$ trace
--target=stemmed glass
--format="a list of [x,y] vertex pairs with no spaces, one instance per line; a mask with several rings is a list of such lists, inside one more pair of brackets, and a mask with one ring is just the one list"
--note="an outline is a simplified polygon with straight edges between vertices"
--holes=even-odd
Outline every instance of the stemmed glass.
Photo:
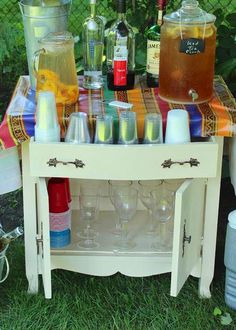
[[184,179],[167,179],[169,180],[164,180],[163,183],[165,187],[169,190],[173,191],[175,193],[184,181]]
[[151,198],[153,217],[158,221],[159,233],[158,241],[152,244],[152,247],[155,249],[160,247],[163,248],[169,245],[168,229],[168,225],[170,220],[173,219],[174,209],[174,198],[175,194],[173,191],[169,190],[162,184],[156,189],[151,192]]
[[[120,187],[128,187],[132,185],[132,181],[126,180],[110,180],[108,181],[109,185],[109,194],[112,205],[115,207],[114,204],[114,194],[117,189],[118,191]],[[116,219],[115,227],[112,231],[113,234],[117,236],[120,236],[121,234],[121,224],[120,219],[118,216]]]
[[98,234],[94,228],[94,223],[98,215],[99,211],[100,193],[100,189],[95,186],[87,186],[85,185],[80,187],[80,193],[79,197],[80,207],[80,216],[81,220],[85,222],[85,227],[78,234],[79,237],[82,238],[78,243],[78,247],[89,248],[95,248],[100,245],[95,240]]
[[129,239],[128,238],[128,222],[132,219],[136,212],[137,208],[138,195],[138,191],[130,186],[126,187],[119,187],[114,193],[114,205],[120,219],[122,232],[121,230],[121,236],[118,242],[115,243],[115,246],[123,250],[127,250],[133,248],[136,244],[135,242]]
[[156,234],[156,229],[154,225],[153,217],[152,212],[152,204],[151,191],[157,188],[163,182],[160,180],[139,180],[138,183],[139,184],[139,188],[140,198],[144,206],[147,208],[148,212],[148,218],[149,228],[147,232],[147,234],[152,236]]

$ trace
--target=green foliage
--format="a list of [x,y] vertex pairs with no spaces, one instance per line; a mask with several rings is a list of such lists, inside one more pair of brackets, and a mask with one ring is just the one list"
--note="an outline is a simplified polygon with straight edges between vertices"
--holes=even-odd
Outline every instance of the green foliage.
[[[27,73],[27,67],[26,54],[24,42],[24,39],[22,39],[23,31],[23,26],[19,23],[13,24],[9,22],[3,21],[0,24],[0,83],[0,111],[4,114],[7,105],[9,101],[9,96],[14,88],[19,76]],[[1,115],[0,122],[2,118]]]
[[232,13],[225,16],[223,9],[217,9],[214,13],[217,18],[216,22],[217,30],[217,38],[216,61],[216,73],[222,75],[231,90],[235,95],[236,91],[236,13]]

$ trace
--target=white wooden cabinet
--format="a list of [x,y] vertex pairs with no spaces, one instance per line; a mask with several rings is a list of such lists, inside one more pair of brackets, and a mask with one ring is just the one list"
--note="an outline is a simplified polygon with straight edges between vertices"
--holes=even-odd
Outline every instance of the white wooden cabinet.
[[[28,293],[38,293],[39,275],[42,275],[45,294],[45,298],[51,298],[52,294],[51,285],[51,270],[58,268],[65,269],[91,275],[106,276],[119,272],[129,276],[147,276],[164,273],[171,272],[170,294],[176,296],[190,274],[199,277],[199,294],[203,297],[210,297],[210,286],[214,272],[214,267],[222,157],[223,137],[212,137],[207,140],[180,145],[132,145],[128,146],[116,145],[96,145],[92,144],[78,145],[63,143],[42,144],[33,141],[22,143],[24,211],[25,239],[26,273],[29,285]],[[114,237],[109,233],[114,223],[115,212],[111,206],[107,191],[107,180],[135,180],[173,179],[182,178],[186,179],[176,193],[175,200],[175,211],[173,223],[173,242],[165,249],[154,250],[150,248],[150,239],[144,232],[146,217],[146,212],[140,204],[136,215],[130,222],[130,233],[135,236],[136,246],[132,250],[124,252],[114,249]],[[47,180],[51,177],[69,177],[71,181],[71,186],[73,198],[72,209],[72,237],[71,244],[62,249],[50,249],[48,196],[47,191]],[[97,225],[99,232],[98,240],[101,245],[92,251],[84,250],[77,246],[78,239],[77,234],[79,219],[79,213],[77,199],[77,193],[80,180],[102,180],[103,187],[102,204]]]

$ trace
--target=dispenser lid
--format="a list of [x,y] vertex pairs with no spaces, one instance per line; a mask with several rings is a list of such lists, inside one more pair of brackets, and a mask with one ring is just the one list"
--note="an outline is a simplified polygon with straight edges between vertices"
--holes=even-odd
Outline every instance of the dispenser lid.
[[208,23],[213,23],[216,19],[216,17],[212,14],[206,12],[199,7],[199,5],[198,1],[194,0],[184,0],[180,9],[164,16],[164,21],[166,21],[174,23],[180,23],[184,25],[192,25]]
[[234,229],[236,229],[236,210],[235,210],[231,212],[230,212],[228,216],[228,218],[229,226]]

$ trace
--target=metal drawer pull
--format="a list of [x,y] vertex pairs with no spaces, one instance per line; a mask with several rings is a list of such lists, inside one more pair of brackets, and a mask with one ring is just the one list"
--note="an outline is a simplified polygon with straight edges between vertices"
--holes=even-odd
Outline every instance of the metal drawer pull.
[[51,158],[53,159],[49,159],[48,163],[47,161],[48,166],[53,167],[51,166],[55,167],[58,165],[56,164],[61,164],[65,165],[70,164],[74,164],[76,168],[83,168],[85,165],[85,163],[82,163],[84,162],[78,159],[75,159],[74,163],[73,161],[64,162],[66,161],[59,161],[55,158]]
[[201,163],[197,160],[198,159],[192,158],[191,157],[189,161],[173,161],[170,159],[164,161],[161,165],[163,168],[170,168],[173,164],[177,164],[181,165],[188,164],[191,166],[189,167],[197,166]]

